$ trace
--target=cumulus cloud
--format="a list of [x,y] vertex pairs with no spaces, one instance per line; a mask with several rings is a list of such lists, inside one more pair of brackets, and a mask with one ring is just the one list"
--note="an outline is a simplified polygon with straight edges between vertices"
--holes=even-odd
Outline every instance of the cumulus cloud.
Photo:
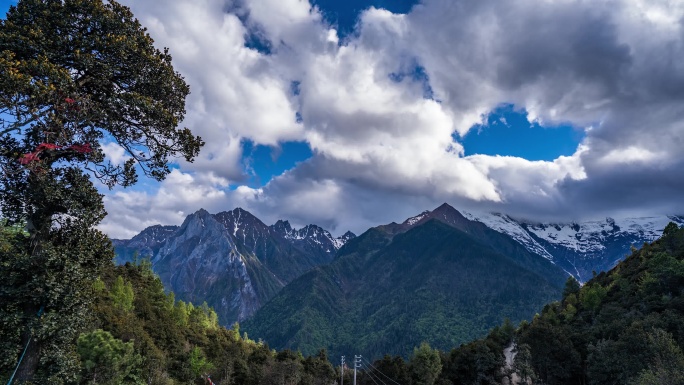
[[240,166],[241,152],[240,140],[247,137],[260,144],[276,145],[280,142],[300,138],[303,126],[297,123],[289,89],[290,81],[281,71],[271,58],[245,46],[245,36],[248,31],[236,14],[226,13],[226,0],[206,0],[200,1],[180,0],[167,3],[160,7],[158,2],[152,1],[127,2],[143,25],[147,27],[159,47],[171,47],[174,68],[184,76],[192,91],[187,101],[188,113],[183,125],[190,127],[205,140],[206,144],[198,159],[192,164],[183,164],[184,170],[213,172],[232,180],[242,180],[244,173]]
[[124,148],[113,142],[109,142],[111,143],[106,143],[102,145],[102,149],[106,157],[111,163],[115,165],[119,165],[123,164],[126,160],[130,158],[130,157],[126,155]]
[[[183,216],[202,207],[214,212],[242,205],[267,222],[286,217],[301,225],[313,222],[343,231],[399,219],[447,201],[458,207],[489,209],[532,218],[574,219],[617,212],[683,213],[684,205],[678,197],[684,183],[680,170],[684,159],[684,61],[684,4],[676,1],[485,0],[477,1],[424,0],[404,16],[373,7],[361,13],[356,33],[341,44],[336,32],[309,2],[297,0],[178,0],[159,8],[157,1],[127,2],[158,43],[171,49],[174,65],[192,86],[185,123],[208,142],[195,164],[183,164],[153,192],[116,191],[105,198],[110,215],[102,227],[113,234],[131,233],[153,223],[179,223]],[[546,162],[503,156],[466,156],[454,133],[463,135],[503,102],[513,104],[542,125],[569,124],[586,131],[585,139],[573,155]],[[308,142],[314,156],[257,189],[241,185],[245,175],[241,141],[273,146],[291,139]],[[257,36],[271,53],[245,47],[245,36]],[[107,154],[114,160],[118,153],[114,147]]]
[[226,183],[224,179],[210,174],[206,174],[199,177],[174,169],[160,185],[155,192],[118,190],[112,193],[105,195],[104,200],[108,215],[99,228],[114,238],[129,238],[136,234],[143,228],[158,224],[180,224],[186,216],[202,208],[215,212],[219,211],[223,208],[227,198],[227,194],[224,190]]

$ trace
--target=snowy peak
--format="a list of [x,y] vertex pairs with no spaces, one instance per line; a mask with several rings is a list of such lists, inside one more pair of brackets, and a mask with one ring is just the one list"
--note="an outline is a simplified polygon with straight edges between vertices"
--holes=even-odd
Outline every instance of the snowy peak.
[[354,238],[356,238],[356,235],[350,231],[348,231],[340,237],[336,238],[337,239],[345,243]]
[[496,213],[481,213],[475,214],[467,212],[463,212],[464,217],[471,221],[479,222],[494,230],[508,235],[521,244],[528,250],[548,259],[553,261],[553,256],[542,246],[538,243],[532,235],[528,233],[522,225],[507,215]]
[[559,245],[583,253],[600,251],[606,248],[606,242],[616,237],[632,236],[636,239],[643,239],[643,242],[651,242],[660,237],[665,226],[672,221],[681,226],[684,222],[683,218],[675,216],[625,218],[619,219],[607,218],[601,221],[591,221],[579,223],[555,224],[523,224],[528,231],[537,237],[551,243]]
[[326,230],[316,225],[312,224],[306,226],[298,230],[291,227],[289,221],[279,220],[275,224],[270,226],[271,231],[279,235],[285,239],[295,242],[308,242],[316,245],[329,253],[334,253],[346,243],[350,239],[356,236],[349,231],[339,238],[335,238]]
[[425,210],[427,211],[424,211],[420,214],[416,216],[406,219],[402,224],[402,225],[407,226],[412,226],[416,224],[426,217],[430,214],[430,211]]
[[665,226],[671,221],[684,226],[684,218],[679,216],[670,216],[627,218],[598,220],[594,221],[543,224],[513,219],[507,215],[495,213],[472,213],[464,212],[465,217],[470,220],[482,223],[492,229],[510,236],[529,250],[552,261],[581,281],[586,281],[596,272],[608,270],[628,254],[631,246],[639,246],[645,242],[651,242],[660,237]]

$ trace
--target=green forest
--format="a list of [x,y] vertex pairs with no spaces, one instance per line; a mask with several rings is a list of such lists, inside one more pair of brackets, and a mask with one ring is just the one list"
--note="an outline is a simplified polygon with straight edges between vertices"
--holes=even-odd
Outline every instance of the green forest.
[[[165,292],[160,280],[151,270],[148,261],[118,266],[109,263],[93,283],[91,292],[93,296],[92,307],[86,328],[72,344],[81,364],[72,380],[60,381],[50,379],[50,383],[100,384],[206,384],[208,376],[215,384],[330,384],[337,376],[324,350],[317,355],[305,358],[300,353],[289,351],[274,352],[264,343],[251,340],[235,325],[231,330],[219,326],[215,312],[205,304],[197,306],[174,299],[174,294]],[[21,348],[15,340],[2,345],[0,379],[7,380],[19,357]],[[7,330],[3,327],[2,334],[6,335]]]
[[[427,342],[434,348],[444,350],[486,335],[490,329],[509,317],[514,323],[528,318],[548,303],[560,298],[565,277],[556,278],[555,271],[548,267],[549,277],[535,272],[524,257],[534,258],[519,251],[520,258],[496,250],[494,245],[514,241],[494,231],[487,239],[477,239],[470,234],[433,219],[406,232],[392,236],[375,227],[351,241],[341,249],[332,263],[318,267],[294,280],[242,325],[249,334],[267,341],[274,347],[300,350],[306,354],[313,354],[323,347],[334,357],[355,352],[378,358],[389,352],[407,358],[421,342]],[[556,267],[543,259],[550,267]]]
[[[609,272],[600,274],[582,286],[572,278],[567,281],[562,300],[548,304],[541,313],[517,326],[508,321],[490,331],[487,337],[464,344],[449,351],[439,351],[424,343],[414,349],[409,359],[387,355],[373,362],[363,356],[357,378],[358,384],[398,383],[404,385],[433,384],[500,384],[507,377],[533,384],[684,384],[684,296],[684,230],[670,224],[661,239],[634,252]],[[92,302],[86,327],[72,343],[80,365],[73,380],[53,383],[104,384],[207,384],[207,377],[217,384],[332,384],[340,378],[339,366],[333,366],[325,350],[308,357],[290,350],[274,351],[265,342],[251,340],[236,324],[230,330],[218,325],[216,313],[205,304],[198,306],[175,299],[173,293],[166,293],[159,279],[151,270],[147,259],[120,266],[109,263],[91,285]],[[3,341],[0,379],[7,380],[22,348],[16,339]],[[22,234],[16,227],[4,226],[1,247],[6,250],[9,240]],[[506,367],[503,350],[512,343],[516,345],[513,365]],[[353,375],[349,358],[344,383],[351,383]],[[3,335],[10,335],[7,325],[3,324]]]

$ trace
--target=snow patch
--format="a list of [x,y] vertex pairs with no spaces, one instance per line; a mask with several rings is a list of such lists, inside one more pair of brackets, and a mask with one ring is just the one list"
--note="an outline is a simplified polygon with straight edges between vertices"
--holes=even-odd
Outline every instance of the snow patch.
[[530,251],[539,255],[551,261],[555,258],[542,246],[516,221],[506,215],[495,213],[473,213],[462,211],[462,213],[468,220],[480,222],[492,229],[501,233],[508,235],[521,244]]
[[411,226],[415,224],[421,220],[425,217],[431,213],[428,211],[424,211],[424,212],[416,216],[409,218],[403,223],[409,226]]

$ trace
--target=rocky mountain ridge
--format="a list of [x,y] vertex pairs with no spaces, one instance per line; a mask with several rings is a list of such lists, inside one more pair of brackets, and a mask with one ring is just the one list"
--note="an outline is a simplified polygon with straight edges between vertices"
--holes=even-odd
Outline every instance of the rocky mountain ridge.
[[132,260],[136,254],[142,258],[150,258],[154,270],[160,277],[166,288],[175,292],[178,298],[185,301],[206,302],[215,308],[222,323],[227,325],[246,319],[251,315],[290,281],[316,266],[328,263],[333,259],[338,249],[355,236],[351,233],[336,239],[327,231],[315,225],[309,225],[299,230],[293,229],[287,221],[279,221],[270,227],[245,210],[238,208],[231,211],[212,214],[202,209],[188,216],[181,226],[151,226],[129,240],[113,240],[118,263],[124,263]]
[[371,228],[341,248],[332,262],[316,268],[294,280],[242,325],[253,336],[265,339],[274,348],[288,348],[311,353],[324,346],[333,356],[356,348],[371,356],[386,353],[408,355],[420,341],[428,341],[432,347],[446,348],[480,336],[507,317],[515,322],[532,317],[545,304],[558,298],[564,283],[571,273],[582,280],[587,271],[608,269],[626,254],[632,245],[638,246],[659,236],[669,221],[678,221],[681,217],[611,220],[585,223],[544,225],[522,222],[502,215],[462,213],[447,204],[407,219],[401,223],[394,222]]
[[332,262],[315,268],[291,282],[241,325],[252,337],[262,338],[275,348],[287,348],[309,354],[325,347],[333,357],[355,349],[365,356],[378,358],[383,354],[409,356],[414,347],[425,341],[440,349],[447,349],[482,335],[508,317],[515,322],[529,318],[545,304],[559,297],[568,275],[547,259],[530,252],[509,236],[490,229],[482,223],[470,221],[449,205],[443,205],[437,209],[399,224],[395,223],[372,228],[350,241],[340,249]]

